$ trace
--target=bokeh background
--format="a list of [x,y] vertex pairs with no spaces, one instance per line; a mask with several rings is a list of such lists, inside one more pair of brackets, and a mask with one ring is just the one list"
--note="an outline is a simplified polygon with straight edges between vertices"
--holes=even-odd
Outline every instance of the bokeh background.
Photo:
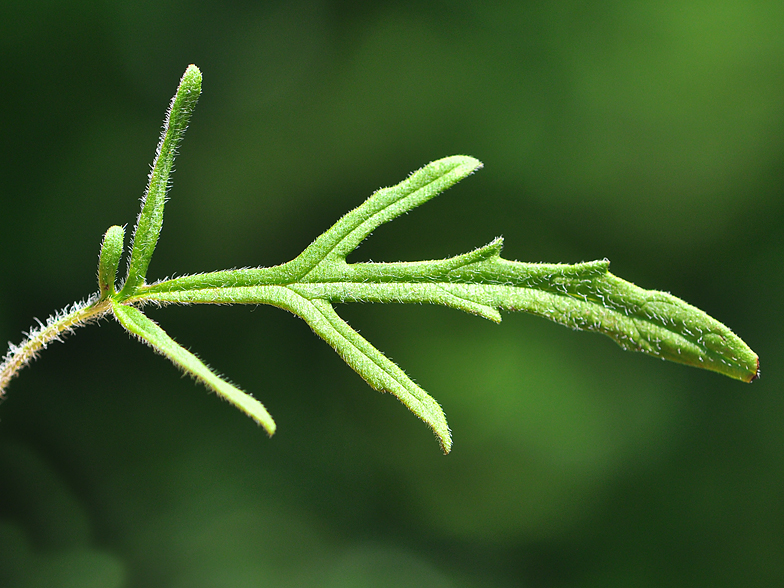
[[137,587],[451,587],[776,586],[784,580],[784,399],[782,395],[784,252],[784,2],[771,1],[580,2],[127,1],[7,1],[0,8],[2,156],[0,160],[0,339],[18,342],[33,322],[94,290],[100,236],[112,223],[133,225],[166,106],[187,63],[197,63],[204,73],[204,91],[182,149],[150,278],[286,261],[377,187],[394,184],[431,159],[464,152],[484,160],[486,168],[413,213],[381,228],[351,257],[355,260],[419,260],[458,254],[504,234],[507,259],[573,262],[608,257],[616,274],[646,287],[671,291],[731,326],[762,358],[762,379],[750,386],[717,375],[624,352],[600,335],[576,333],[532,316],[508,315],[501,326],[444,308],[358,305],[338,308],[350,323],[401,365],[444,406],[456,440],[452,454],[444,458],[430,431],[391,396],[375,393],[299,320],[271,307],[214,307],[149,309],[168,332],[266,404],[280,426],[274,439],[108,321],[49,348],[13,382],[0,410],[0,586]]

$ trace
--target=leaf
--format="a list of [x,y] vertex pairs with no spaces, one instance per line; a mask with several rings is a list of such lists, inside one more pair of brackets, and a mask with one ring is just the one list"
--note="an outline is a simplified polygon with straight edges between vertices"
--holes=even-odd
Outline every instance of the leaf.
[[163,211],[175,157],[201,92],[202,74],[195,65],[189,65],[182,77],[176,93],[171,102],[164,122],[164,126],[143,200],[141,210],[134,233],[128,275],[121,294],[126,297],[134,292],[138,286],[144,282],[147,270],[161,231],[163,220]]
[[126,330],[151,346],[155,351],[165,356],[176,365],[243,411],[265,429],[269,435],[274,434],[276,426],[272,418],[262,404],[251,396],[219,377],[198,358],[175,342],[166,332],[139,310],[131,306],[120,304],[115,301],[112,307],[115,316]]
[[99,260],[98,276],[99,286],[99,292],[101,299],[105,299],[110,295],[115,293],[115,286],[116,276],[123,247],[124,239],[124,228],[119,226],[112,226],[106,231],[102,244]]
[[420,303],[439,304],[501,322],[500,310],[523,311],[542,316],[575,329],[597,331],[611,337],[624,348],[707,369],[749,382],[759,376],[759,359],[748,346],[727,327],[696,308],[667,293],[642,289],[609,273],[608,260],[569,265],[525,263],[501,259],[502,238],[468,253],[440,260],[390,263],[347,263],[346,259],[375,228],[417,207],[483,166],[478,160],[467,156],[453,156],[431,162],[394,187],[380,189],[321,235],[294,260],[274,267],[221,271],[145,284],[147,270],[162,228],[164,205],[176,154],[201,91],[202,73],[192,64],[186,69],[168,111],[133,237],[127,277],[120,293],[115,292],[116,273],[123,246],[124,228],[112,226],[104,236],[98,268],[99,295],[53,318],[29,335],[21,346],[12,346],[0,365],[0,400],[10,379],[53,339],[112,310],[122,326],[256,420],[271,435],[275,430],[274,422],[262,404],[218,376],[135,307],[133,303],[248,303],[276,305],[303,318],[346,362],[375,389],[390,392],[433,429],[445,453],[451,450],[451,434],[440,405],[393,363],[338,316],[332,304],[345,302]]
[[183,277],[140,288],[132,300],[166,303],[270,304],[290,311],[304,319],[342,358],[374,388],[391,392],[433,429],[446,453],[452,440],[441,406],[394,364],[339,317],[331,305],[348,302],[421,303],[439,304],[501,322],[500,310],[528,312],[576,329],[600,332],[614,339],[624,349],[643,352],[660,358],[712,370],[748,382],[757,377],[759,364],[756,354],[727,327],[696,308],[667,293],[640,288],[609,273],[609,260],[573,264],[524,263],[500,258],[503,242],[501,237],[474,251],[442,260],[387,263],[346,263],[346,258],[372,230],[434,197],[438,193],[482,166],[471,157],[457,156],[432,162],[396,186],[377,191],[360,206],[343,217],[291,262],[270,268],[243,269]]

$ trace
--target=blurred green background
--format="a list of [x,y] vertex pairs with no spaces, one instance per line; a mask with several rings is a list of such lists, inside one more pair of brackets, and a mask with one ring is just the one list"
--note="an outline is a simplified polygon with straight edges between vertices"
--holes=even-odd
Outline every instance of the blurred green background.
[[338,311],[443,404],[455,437],[453,453],[445,458],[429,430],[392,397],[375,393],[299,320],[274,308],[221,307],[149,309],[172,336],[264,402],[279,424],[274,439],[107,321],[48,349],[13,382],[0,410],[0,586],[101,587],[409,586],[454,587],[775,586],[784,580],[784,406],[782,397],[784,153],[784,3],[777,1],[593,2],[318,2],[10,0],[0,8],[2,135],[0,241],[0,339],[18,342],[34,320],[94,291],[99,242],[108,225],[134,223],[165,108],[186,65],[196,63],[204,72],[204,91],[183,146],[150,278],[286,261],[377,187],[394,184],[431,159],[464,152],[484,160],[486,168],[422,208],[378,230],[351,259],[416,260],[459,254],[504,234],[507,259],[572,262],[608,257],[615,273],[644,287],[671,291],[731,326],[762,357],[762,379],[752,385],[620,350],[609,340],[522,315],[507,315],[501,326],[439,307],[343,306]]

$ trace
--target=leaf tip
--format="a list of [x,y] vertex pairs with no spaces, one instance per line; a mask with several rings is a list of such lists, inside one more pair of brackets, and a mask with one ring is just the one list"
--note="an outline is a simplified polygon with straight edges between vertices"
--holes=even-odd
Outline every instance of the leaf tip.
[[202,78],[202,74],[199,68],[195,64],[190,64],[186,69],[182,77],[180,85],[183,86],[189,86],[196,85],[201,86]]
[[259,426],[263,427],[269,437],[271,437],[275,434],[276,430],[276,424],[270,417],[268,421],[264,419],[264,421],[254,418]]
[[760,378],[760,364],[758,356],[756,359],[756,368],[749,378],[745,382],[750,383]]
[[447,430],[446,434],[443,436],[438,434],[438,440],[444,455],[448,455],[451,451],[452,446],[452,442],[451,431]]
[[457,165],[467,171],[466,176],[477,171],[482,168],[483,168],[484,164],[479,160],[471,156],[465,155],[458,155],[446,159],[450,159],[459,164]]

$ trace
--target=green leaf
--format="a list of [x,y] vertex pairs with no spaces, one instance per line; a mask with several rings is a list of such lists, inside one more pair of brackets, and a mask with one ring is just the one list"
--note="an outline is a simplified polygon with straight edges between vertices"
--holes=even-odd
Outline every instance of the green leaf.
[[373,230],[420,205],[483,166],[471,156],[454,156],[431,162],[395,186],[379,190],[322,234],[294,260],[274,267],[221,271],[145,284],[146,274],[162,225],[164,207],[175,155],[201,91],[201,73],[193,64],[187,68],[169,108],[133,238],[127,279],[120,293],[115,293],[116,273],[123,246],[124,229],[115,225],[107,231],[102,245],[98,271],[99,295],[49,320],[18,346],[12,346],[0,366],[0,399],[9,380],[49,342],[80,325],[103,316],[111,310],[125,328],[255,419],[272,435],[276,425],[262,404],[216,375],[194,355],[179,345],[132,304],[155,303],[245,303],[274,305],[300,316],[373,388],[391,393],[433,429],[445,453],[451,449],[451,435],[441,406],[392,362],[337,315],[332,304],[350,302],[413,303],[439,304],[501,322],[501,311],[526,311],[576,329],[605,333],[625,349],[643,352],[656,357],[707,369],[749,382],[759,376],[759,357],[730,329],[698,309],[669,294],[640,288],[609,273],[608,260],[576,264],[523,263],[501,259],[502,238],[468,253],[440,260],[388,263],[347,263],[346,258]]
[[271,435],[275,432],[276,426],[272,418],[262,404],[251,396],[226,381],[217,375],[193,354],[179,345],[161,328],[139,310],[131,306],[120,304],[115,301],[112,307],[114,315],[126,330],[148,344],[156,351],[165,356],[184,371],[197,379],[251,417]]
[[[482,165],[472,158],[457,156],[432,162],[395,187],[379,190],[355,210],[346,215],[313,243],[293,262],[281,266],[184,277],[151,286],[140,292],[139,299],[174,302],[271,303],[271,291],[260,286],[282,283],[305,299],[336,302],[430,303],[448,306],[500,322],[499,310],[524,311],[542,316],[575,329],[597,331],[609,336],[625,349],[643,352],[661,358],[714,371],[748,382],[758,377],[758,356],[727,327],[696,308],[667,293],[642,289],[609,273],[607,260],[570,265],[514,262],[501,259],[502,239],[469,253],[442,260],[416,262],[347,264],[344,259],[374,228],[423,203]],[[286,266],[297,266],[299,271],[285,272]],[[300,279],[290,279],[291,274],[300,274]]]
[[348,302],[417,303],[439,304],[501,322],[501,310],[530,312],[578,330],[596,331],[611,337],[623,348],[706,369],[748,382],[759,376],[759,358],[734,332],[702,311],[665,292],[644,290],[609,273],[609,260],[572,264],[523,263],[501,259],[502,238],[467,253],[439,260],[389,263],[347,263],[346,258],[373,230],[424,203],[483,166],[473,157],[458,155],[431,162],[395,186],[379,190],[329,228],[292,261],[274,267],[221,271],[145,284],[146,275],[163,223],[163,211],[175,156],[201,92],[201,71],[192,64],[185,72],[169,108],[133,238],[127,278],[121,292],[115,293],[116,274],[123,247],[124,228],[113,226],[105,234],[98,266],[99,295],[64,315],[55,317],[18,347],[13,345],[0,366],[0,397],[9,380],[49,342],[78,325],[105,315],[111,309],[122,326],[249,415],[272,434],[276,425],[262,404],[215,374],[194,355],[183,348],[132,304],[138,303],[269,304],[297,314],[376,390],[390,392],[433,429],[445,453],[451,449],[451,435],[441,406],[398,367],[338,316],[332,304]]
[[669,294],[640,288],[609,273],[607,260],[573,264],[521,263],[500,258],[503,242],[501,237],[471,252],[442,260],[387,263],[346,263],[346,258],[372,230],[421,204],[482,166],[473,158],[458,156],[432,162],[393,188],[380,189],[356,209],[345,215],[293,261],[276,267],[226,271],[179,278],[140,288],[133,300],[167,303],[271,304],[290,311],[304,319],[358,373],[374,388],[391,392],[433,429],[446,453],[452,441],[441,407],[397,366],[344,322],[333,309],[333,303],[362,302],[439,304],[501,322],[500,310],[528,312],[576,329],[604,333],[626,349],[646,353],[656,357],[708,369],[748,382],[758,377],[758,357],[730,329],[698,309]]
[[99,259],[98,278],[100,299],[102,300],[115,293],[115,287],[116,275],[122,253],[124,241],[124,228],[119,226],[112,226],[106,232],[103,240]]
[[185,71],[175,95],[172,100],[164,122],[164,126],[143,200],[142,209],[134,232],[128,276],[122,291],[123,296],[131,295],[143,282],[159,236],[163,221],[163,211],[175,157],[194,109],[200,95],[202,78],[200,70],[194,65],[190,65]]

